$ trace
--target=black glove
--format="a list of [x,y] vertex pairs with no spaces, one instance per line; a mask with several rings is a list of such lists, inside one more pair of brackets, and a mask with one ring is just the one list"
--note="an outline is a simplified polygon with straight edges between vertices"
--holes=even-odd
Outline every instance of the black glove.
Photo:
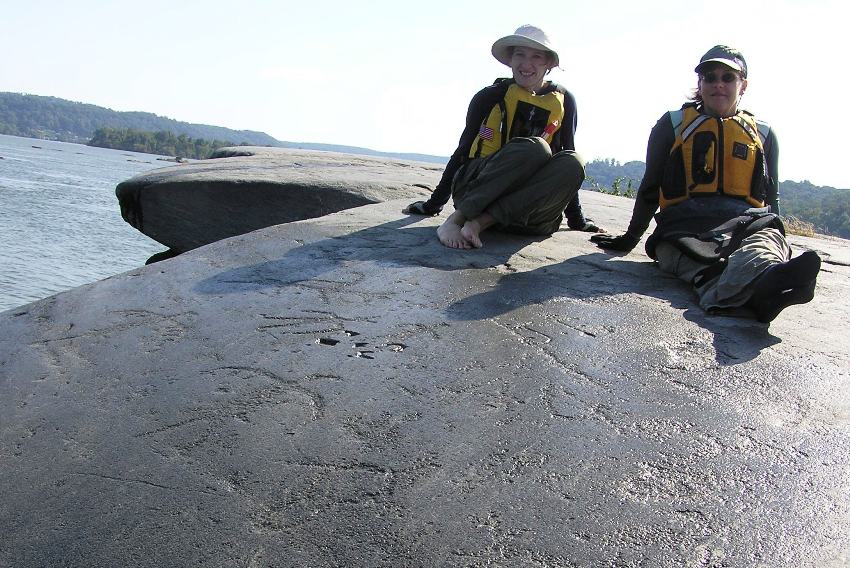
[[439,214],[442,210],[442,206],[434,207],[428,202],[422,201],[417,201],[412,203],[403,209],[402,213],[430,216],[434,216]]
[[640,240],[640,237],[635,237],[627,233],[619,236],[615,236],[607,234],[598,234],[591,237],[590,240],[595,243],[598,247],[609,250],[629,252],[637,245]]
[[595,233],[604,233],[605,230],[596,225],[592,219],[588,218],[584,218],[579,221],[575,221],[568,219],[568,226],[570,230]]

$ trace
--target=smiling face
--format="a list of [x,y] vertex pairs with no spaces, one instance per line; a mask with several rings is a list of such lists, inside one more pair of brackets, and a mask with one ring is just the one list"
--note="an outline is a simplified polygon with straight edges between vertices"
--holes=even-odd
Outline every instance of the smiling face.
[[510,60],[510,66],[512,70],[514,79],[519,86],[531,92],[539,91],[542,88],[546,74],[552,66],[552,58],[550,52],[522,46],[517,46],[513,48],[513,53]]
[[702,100],[704,110],[711,115],[721,117],[729,117],[736,114],[739,100],[747,86],[747,80],[742,78],[740,73],[722,64],[715,64],[699,70],[698,92]]

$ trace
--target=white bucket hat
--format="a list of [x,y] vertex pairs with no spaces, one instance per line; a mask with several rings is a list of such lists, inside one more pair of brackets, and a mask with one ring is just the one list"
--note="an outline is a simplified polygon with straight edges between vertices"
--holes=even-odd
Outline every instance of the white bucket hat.
[[493,45],[491,51],[494,57],[503,64],[510,66],[511,47],[521,46],[550,52],[553,54],[554,66],[559,66],[559,56],[550,39],[544,31],[532,25],[523,25],[516,29],[514,34],[503,37],[497,40]]

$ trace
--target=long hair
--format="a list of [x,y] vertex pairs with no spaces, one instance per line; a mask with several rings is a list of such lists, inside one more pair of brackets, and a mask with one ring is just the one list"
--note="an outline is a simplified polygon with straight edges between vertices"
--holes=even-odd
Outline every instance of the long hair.
[[702,97],[699,92],[699,88],[695,88],[691,90],[691,94],[687,97],[687,100],[701,104],[703,103],[703,101]]

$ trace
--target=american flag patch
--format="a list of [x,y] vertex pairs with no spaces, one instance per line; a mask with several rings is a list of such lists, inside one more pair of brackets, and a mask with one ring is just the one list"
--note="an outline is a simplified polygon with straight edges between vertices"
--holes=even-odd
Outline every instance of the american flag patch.
[[487,125],[481,125],[479,132],[479,136],[480,138],[488,141],[493,139],[494,133],[493,129],[486,126]]

